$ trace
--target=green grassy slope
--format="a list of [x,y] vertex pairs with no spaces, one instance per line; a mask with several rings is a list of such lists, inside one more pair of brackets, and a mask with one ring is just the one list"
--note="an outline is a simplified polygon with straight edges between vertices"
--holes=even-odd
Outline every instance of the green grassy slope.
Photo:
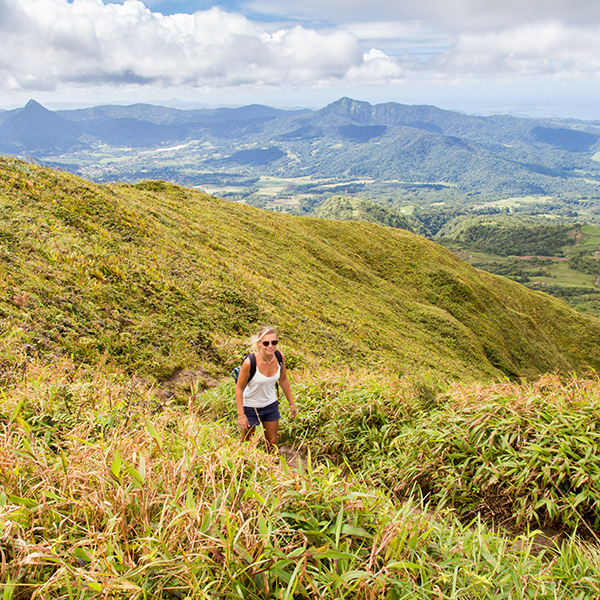
[[600,365],[597,349],[600,338],[600,321],[576,313],[561,302],[507,280],[474,269],[440,246],[408,232],[365,223],[341,222],[295,217],[262,211],[161,182],[101,187],[70,175],[5,158],[0,163],[0,321],[4,343],[3,365],[30,358],[72,355],[78,362],[116,362],[128,371],[162,380],[181,368],[203,368],[213,374],[225,374],[244,354],[246,337],[265,321],[281,327],[290,365],[359,365],[384,371],[411,372],[428,369],[445,376],[532,375],[557,368],[568,370]]
[[[534,383],[452,383],[412,375],[420,367],[440,375],[477,376],[533,372],[557,366],[568,369],[594,362],[600,322],[570,311],[564,304],[509,281],[473,269],[442,248],[409,233],[368,224],[292,218],[226,202],[164,183],[100,187],[71,176],[15,161],[0,161],[0,546],[2,599],[53,598],[320,598],[334,600],[370,600],[375,597],[460,600],[501,598],[593,600],[600,588],[598,549],[577,535],[598,536],[600,452],[598,379],[544,377]],[[234,409],[232,379],[208,392],[190,385],[187,402],[163,402],[134,373],[162,379],[178,367],[199,367],[223,375],[243,351],[245,336],[266,319],[280,324],[290,362],[312,368],[293,370],[293,385],[300,412],[293,422],[284,415],[281,440],[310,452],[305,468],[289,468],[274,455],[240,442],[234,419],[209,421]],[[416,504],[422,494],[430,504]]]

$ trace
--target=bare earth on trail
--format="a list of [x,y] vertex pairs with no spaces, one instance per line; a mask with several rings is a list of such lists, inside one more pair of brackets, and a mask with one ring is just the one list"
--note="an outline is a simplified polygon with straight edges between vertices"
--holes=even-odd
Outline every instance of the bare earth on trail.
[[306,456],[297,450],[284,445],[279,447],[279,453],[285,460],[288,466],[299,469],[304,470],[307,464],[307,460]]

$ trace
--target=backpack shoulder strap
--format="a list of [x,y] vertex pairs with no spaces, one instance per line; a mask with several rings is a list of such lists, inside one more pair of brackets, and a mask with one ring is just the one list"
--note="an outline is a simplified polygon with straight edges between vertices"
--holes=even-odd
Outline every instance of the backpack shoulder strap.
[[[279,350],[275,350],[275,355],[278,361],[280,367],[282,366],[283,362],[283,356]],[[277,381],[276,384],[276,389],[277,397],[279,400],[279,381]]]
[[256,358],[256,357],[254,353],[248,355],[248,357],[250,361],[250,373],[247,381],[249,382],[252,379],[256,372],[257,367]]
[[[248,382],[252,379],[256,372],[257,368],[256,356],[254,353],[247,355],[247,357],[250,361],[250,371],[249,376],[247,382]],[[283,364],[283,356],[280,351],[276,350],[275,353],[277,359],[280,366]]]
[[280,366],[283,364],[283,356],[279,350],[275,350],[275,355],[277,359]]

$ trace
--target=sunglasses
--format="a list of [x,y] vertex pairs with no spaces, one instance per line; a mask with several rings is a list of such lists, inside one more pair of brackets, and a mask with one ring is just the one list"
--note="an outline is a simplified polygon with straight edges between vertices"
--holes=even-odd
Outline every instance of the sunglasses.
[[278,342],[278,340],[273,340],[275,341],[263,341],[262,343],[264,347],[268,347],[269,345],[276,346],[277,346]]

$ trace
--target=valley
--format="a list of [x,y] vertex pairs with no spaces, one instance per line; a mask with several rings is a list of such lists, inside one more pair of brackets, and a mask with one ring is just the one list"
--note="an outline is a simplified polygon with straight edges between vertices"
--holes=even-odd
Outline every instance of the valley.
[[[283,110],[255,105],[233,109],[199,109],[186,111],[150,105],[105,106],[69,111],[49,111],[33,100],[21,109],[0,112],[0,152],[21,156],[29,156],[48,165],[69,170],[99,182],[159,179],[210,191],[233,200],[269,206],[271,201],[282,201],[287,210],[307,213],[333,193],[356,195],[400,208],[410,204],[479,207],[489,211],[498,201],[502,207],[511,198],[530,197],[545,201],[549,198],[566,210],[573,201],[579,204],[570,210],[595,219],[600,198],[600,164],[595,158],[600,150],[600,124],[591,121],[539,120],[504,116],[478,117],[431,107],[389,103],[376,105],[343,98],[319,110]],[[272,179],[291,183],[273,195]]]
[[[532,236],[537,225],[531,224],[521,228],[520,234],[529,237],[527,246],[519,247],[516,236],[510,241],[504,241],[497,244],[472,237],[466,244],[464,238],[460,233],[455,237],[449,236],[440,240],[442,244],[455,252],[464,260],[475,267],[518,281],[529,288],[545,292],[561,299],[577,310],[600,317],[600,228],[589,225],[565,226],[555,226],[546,231],[546,235],[537,240]],[[518,223],[512,223],[516,231]],[[510,247],[510,251],[503,250]]]

